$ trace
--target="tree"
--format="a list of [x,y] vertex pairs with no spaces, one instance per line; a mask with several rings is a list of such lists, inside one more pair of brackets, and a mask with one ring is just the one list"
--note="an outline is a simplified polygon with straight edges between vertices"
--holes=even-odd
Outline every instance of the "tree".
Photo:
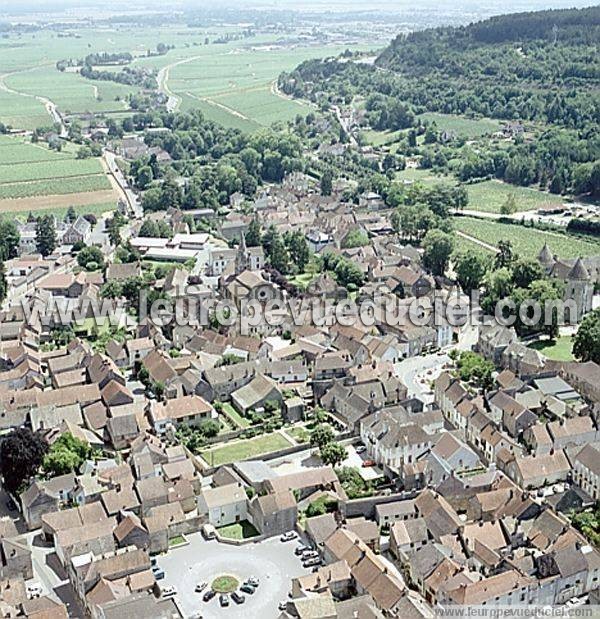
[[147,188],[150,185],[154,178],[154,176],[151,166],[146,165],[139,168],[136,175],[135,182],[138,187],[143,190]]
[[91,456],[92,450],[88,443],[75,437],[70,433],[67,432],[59,437],[53,444],[43,460],[43,467],[46,473],[52,477],[66,474],[70,472],[77,471],[84,461]]
[[325,196],[329,196],[332,194],[333,186],[333,173],[330,169],[326,169],[322,174],[320,184],[321,195]]
[[454,269],[458,282],[465,293],[469,293],[480,288],[483,284],[484,278],[490,263],[486,255],[472,249],[468,249],[455,255],[454,262]]
[[321,448],[334,440],[334,433],[332,428],[327,424],[320,424],[311,432],[310,437],[310,444],[317,447]]
[[512,272],[506,268],[501,268],[490,272],[484,277],[485,296],[482,303],[482,306],[486,313],[494,314],[497,303],[501,300],[509,297],[513,290]]
[[39,253],[44,257],[45,257],[53,253],[57,245],[56,233],[53,215],[44,215],[39,217],[38,216],[36,227],[36,246]]
[[100,290],[100,296],[103,298],[114,299],[122,297],[122,286],[120,282],[116,280],[110,280],[103,285]]
[[304,235],[299,229],[291,233],[287,233],[285,238],[290,257],[292,262],[296,267],[298,272],[303,272],[310,257],[310,251]]
[[423,241],[423,247],[424,251],[423,260],[424,265],[435,275],[440,276],[444,274],[448,266],[449,260],[454,248],[454,238],[449,234],[438,229],[433,229],[428,232]]
[[492,376],[495,369],[493,363],[480,355],[469,351],[463,351],[457,360],[458,373],[462,381],[469,382],[480,389],[489,390],[493,387],[493,380]]
[[591,361],[600,364],[600,309],[597,309],[584,317],[574,338],[573,352],[574,356],[583,362]]
[[4,260],[13,258],[17,256],[17,251],[20,240],[20,235],[15,223],[9,220],[0,221],[0,259]]
[[527,288],[536,280],[541,280],[544,276],[544,271],[540,263],[536,260],[524,258],[520,258],[514,262],[512,269],[514,285],[518,288]]
[[320,449],[320,457],[324,464],[334,467],[338,465],[345,460],[347,456],[347,452],[345,447],[339,443],[330,442],[324,445]]
[[65,220],[67,223],[71,223],[75,222],[77,218],[77,214],[74,207],[70,206],[67,211],[66,215],[65,216]]
[[0,305],[6,297],[7,291],[7,283],[4,262],[0,260]]
[[260,224],[257,218],[254,218],[249,225],[248,230],[245,237],[246,245],[249,247],[256,247],[261,245],[261,236],[262,238],[261,228]]
[[510,267],[512,263],[515,258],[513,251],[512,244],[510,240],[500,240],[498,243],[498,253],[495,259],[495,268],[499,269],[501,268]]
[[16,492],[20,486],[37,472],[49,447],[40,432],[33,433],[29,428],[19,428],[14,430],[3,439],[0,455],[0,470],[5,488],[12,493]]
[[289,254],[280,234],[276,230],[273,235],[270,247],[267,253],[271,266],[282,274],[287,274],[289,267]]
[[516,202],[514,193],[510,193],[507,197],[506,201],[501,205],[500,211],[502,215],[511,215],[517,212],[518,208]]
[[368,237],[365,232],[358,228],[357,228],[350,231],[343,240],[342,244],[342,248],[348,248],[363,247],[369,243]]
[[95,270],[104,266],[104,256],[102,251],[99,247],[93,246],[87,246],[78,253],[77,258],[78,263],[82,268],[90,270]]

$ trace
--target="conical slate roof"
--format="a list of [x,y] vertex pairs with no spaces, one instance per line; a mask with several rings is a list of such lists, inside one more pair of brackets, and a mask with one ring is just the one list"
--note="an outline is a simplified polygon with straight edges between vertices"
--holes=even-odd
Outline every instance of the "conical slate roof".
[[547,242],[546,242],[538,256],[539,262],[545,265],[551,264],[554,259],[552,254],[548,246]]
[[576,262],[571,270],[568,275],[568,280],[589,280],[590,276],[581,258],[578,258]]

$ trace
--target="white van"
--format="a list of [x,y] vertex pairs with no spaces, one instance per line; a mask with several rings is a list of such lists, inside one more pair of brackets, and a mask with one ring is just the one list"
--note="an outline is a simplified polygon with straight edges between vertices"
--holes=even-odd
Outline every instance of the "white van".
[[216,535],[216,530],[214,526],[208,523],[207,523],[203,525],[202,529],[202,533],[204,537],[206,540],[210,540],[215,539]]

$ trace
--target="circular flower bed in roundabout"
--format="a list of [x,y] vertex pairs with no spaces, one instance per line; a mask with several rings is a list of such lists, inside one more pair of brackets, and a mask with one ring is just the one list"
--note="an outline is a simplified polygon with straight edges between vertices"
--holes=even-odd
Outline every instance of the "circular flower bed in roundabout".
[[211,586],[212,590],[218,593],[231,593],[237,589],[240,583],[236,578],[230,575],[221,575],[213,580]]

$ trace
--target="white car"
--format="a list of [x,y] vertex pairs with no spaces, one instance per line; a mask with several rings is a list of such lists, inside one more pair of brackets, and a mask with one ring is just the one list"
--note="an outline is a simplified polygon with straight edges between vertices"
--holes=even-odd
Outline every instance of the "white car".
[[198,593],[202,592],[207,586],[207,582],[200,582],[202,583],[198,583],[195,588],[195,592]]
[[163,598],[172,597],[176,595],[177,591],[175,587],[173,586],[167,586],[162,589],[161,594]]
[[283,542],[291,541],[297,538],[297,533],[294,531],[290,531],[281,535],[280,540]]

